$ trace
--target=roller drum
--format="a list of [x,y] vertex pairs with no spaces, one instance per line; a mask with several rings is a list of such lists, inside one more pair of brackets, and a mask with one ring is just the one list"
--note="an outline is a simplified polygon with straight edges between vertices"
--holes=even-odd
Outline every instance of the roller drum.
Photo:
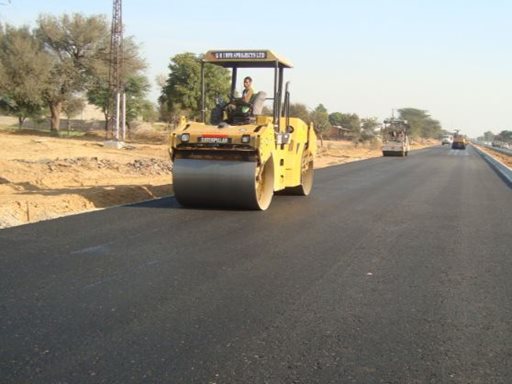
[[240,209],[266,209],[270,203],[273,192],[273,183],[267,172],[267,177],[257,177],[258,168],[256,162],[244,161],[187,159],[176,159],[173,166],[173,184],[175,196],[181,205],[189,207],[216,207]]

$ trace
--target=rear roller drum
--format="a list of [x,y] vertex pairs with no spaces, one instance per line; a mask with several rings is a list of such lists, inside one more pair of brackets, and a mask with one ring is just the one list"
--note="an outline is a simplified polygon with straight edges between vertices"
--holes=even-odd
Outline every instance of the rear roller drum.
[[274,175],[273,164],[272,159],[268,159],[266,163],[258,167],[257,168],[255,183],[256,197],[257,206],[252,209],[266,210],[269,206],[272,200],[273,195]]
[[287,195],[308,196],[311,191],[313,186],[314,172],[314,168],[313,157],[308,153],[304,153],[302,157],[301,170],[301,184],[295,187],[290,187],[283,190],[282,194]]

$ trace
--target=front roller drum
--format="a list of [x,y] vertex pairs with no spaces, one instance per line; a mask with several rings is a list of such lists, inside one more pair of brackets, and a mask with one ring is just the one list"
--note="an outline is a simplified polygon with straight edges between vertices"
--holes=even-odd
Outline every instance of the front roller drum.
[[383,151],[383,156],[385,157],[392,156],[397,157],[402,157],[407,156],[407,152],[403,151]]
[[217,160],[183,159],[175,159],[173,167],[173,186],[176,199],[182,205],[188,207],[203,207],[266,210],[271,202],[273,195],[274,171],[271,159],[260,167],[256,162]]

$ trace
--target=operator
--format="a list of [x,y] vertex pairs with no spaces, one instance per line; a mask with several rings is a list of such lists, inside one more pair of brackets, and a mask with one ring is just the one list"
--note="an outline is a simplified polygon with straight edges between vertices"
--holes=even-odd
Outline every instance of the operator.
[[242,100],[248,104],[251,100],[254,93],[252,87],[252,79],[249,75],[244,78],[244,89],[242,93]]
[[[252,79],[249,75],[244,78],[244,89],[241,98],[232,100],[226,107],[228,111],[234,111],[237,107],[237,100],[248,104],[250,103],[254,93],[252,86]],[[248,106],[244,105],[241,106],[238,104],[241,112],[245,113],[248,112],[249,108]]]

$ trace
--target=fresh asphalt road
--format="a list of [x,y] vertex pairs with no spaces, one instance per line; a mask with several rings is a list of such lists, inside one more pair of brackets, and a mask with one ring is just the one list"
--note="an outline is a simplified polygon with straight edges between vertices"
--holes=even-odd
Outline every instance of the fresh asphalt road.
[[136,206],[120,207],[0,231],[0,383],[470,383],[511,383],[512,372],[512,190],[471,147],[464,152],[438,147],[411,153],[408,158],[378,158],[317,170],[314,191],[309,197],[276,196],[267,212],[182,209],[172,197]]

